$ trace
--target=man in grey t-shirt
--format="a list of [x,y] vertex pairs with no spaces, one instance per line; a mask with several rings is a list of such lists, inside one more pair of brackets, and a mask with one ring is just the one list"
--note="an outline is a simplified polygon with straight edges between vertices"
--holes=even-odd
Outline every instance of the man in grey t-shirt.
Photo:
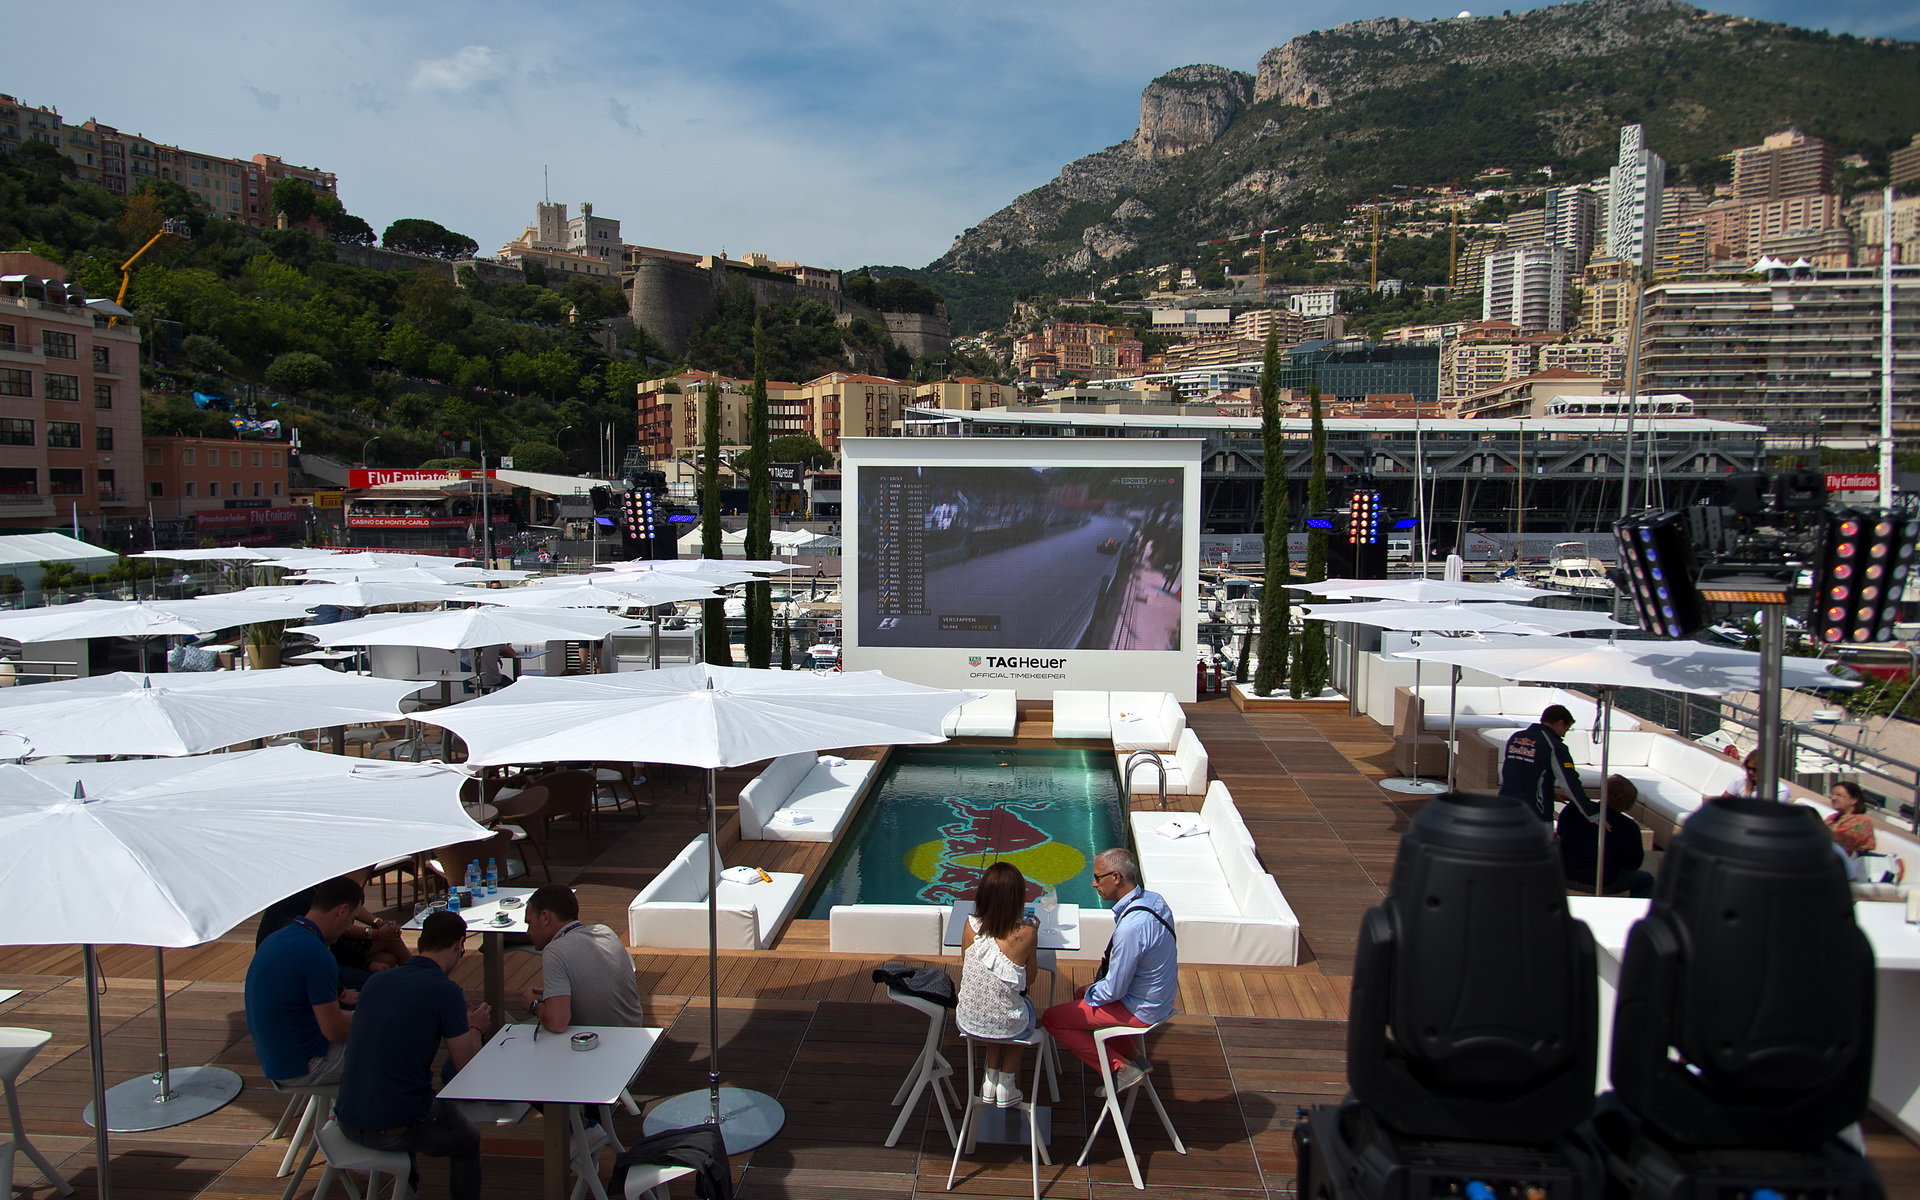
[[578,918],[578,901],[571,889],[553,884],[537,889],[526,903],[529,938],[542,952],[542,986],[525,990],[525,1002],[547,1032],[561,1033],[571,1025],[634,1027],[645,1025],[632,958],[618,935],[606,925],[585,925]]

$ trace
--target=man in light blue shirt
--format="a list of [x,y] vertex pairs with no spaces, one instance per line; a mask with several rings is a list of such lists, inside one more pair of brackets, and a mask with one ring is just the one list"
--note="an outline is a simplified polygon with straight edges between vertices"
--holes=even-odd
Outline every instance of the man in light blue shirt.
[[[1161,895],[1141,888],[1139,862],[1130,850],[1115,848],[1103,852],[1095,859],[1092,883],[1100,897],[1112,906],[1114,930],[1095,981],[1076,992],[1075,1000],[1048,1008],[1041,1021],[1058,1043],[1098,1070],[1094,1030],[1118,1025],[1143,1028],[1171,1016],[1178,987],[1177,947],[1172,914]],[[1147,1069],[1116,1048],[1129,1039],[1108,1043],[1116,1089],[1125,1090],[1143,1079]]]

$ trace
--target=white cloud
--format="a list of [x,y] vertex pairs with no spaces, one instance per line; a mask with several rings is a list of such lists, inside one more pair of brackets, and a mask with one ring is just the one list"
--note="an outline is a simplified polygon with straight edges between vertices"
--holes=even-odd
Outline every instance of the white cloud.
[[415,91],[457,94],[496,87],[513,75],[512,61],[505,55],[487,45],[467,45],[448,57],[423,61],[415,68],[409,85]]

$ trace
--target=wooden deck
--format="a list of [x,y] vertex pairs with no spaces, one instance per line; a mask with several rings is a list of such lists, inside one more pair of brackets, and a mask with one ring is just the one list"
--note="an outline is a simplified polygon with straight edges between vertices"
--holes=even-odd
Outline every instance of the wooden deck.
[[[1301,919],[1311,961],[1293,969],[1183,967],[1183,1012],[1155,1039],[1155,1081],[1191,1152],[1177,1156],[1146,1120],[1134,1123],[1147,1181],[1155,1197],[1285,1197],[1294,1195],[1291,1132],[1297,1108],[1336,1099],[1344,1090],[1346,998],[1359,915],[1382,897],[1400,832],[1419,804],[1381,791],[1370,781],[1389,773],[1390,740],[1372,721],[1339,715],[1244,712],[1211,696],[1188,713],[1257,839],[1261,855]],[[795,922],[771,952],[721,954],[722,1066],[726,1081],[778,1096],[789,1116],[781,1136],[735,1164],[742,1197],[890,1199],[944,1194],[951,1144],[923,1110],[894,1149],[880,1145],[897,1112],[887,1104],[924,1036],[923,1018],[884,1000],[870,980],[872,957],[827,953],[824,922]],[[233,1105],[200,1121],[152,1134],[114,1137],[115,1195],[135,1200],[273,1200],[285,1182],[273,1179],[284,1143],[264,1141],[280,1111],[279,1099],[261,1084],[242,1016],[241,990],[252,942],[250,924],[218,942],[167,956],[173,1063],[215,1063],[236,1069],[250,1084]],[[0,1022],[54,1032],[19,1088],[29,1135],[85,1196],[95,1192],[90,1131],[79,1121],[89,1082],[79,953],[71,947],[0,948],[0,986],[23,992],[0,1006]],[[596,832],[555,830],[554,875],[579,887],[586,916],[624,929],[625,902],[700,829],[695,774],[656,770],[646,815],[610,814]],[[670,1031],[635,1088],[641,1101],[704,1085],[707,1032],[704,952],[634,952],[651,1019]],[[1069,1062],[1055,1115],[1054,1166],[1041,1171],[1046,1196],[1096,1200],[1135,1195],[1112,1135],[1103,1136],[1084,1168],[1071,1165],[1096,1110],[1083,1071]],[[151,950],[105,950],[108,1083],[150,1072],[155,1046]],[[541,1132],[537,1118],[486,1136],[487,1195],[535,1195]],[[1026,1195],[1026,1159],[1008,1148],[984,1147],[963,1162],[955,1194]],[[1874,1123],[1869,1143],[1894,1195],[1920,1196],[1920,1150]],[[793,871],[818,865],[823,846],[754,847],[759,864]],[[23,1158],[15,1173],[19,1194],[37,1200],[57,1194]],[[534,977],[535,956],[508,954],[510,995]],[[1062,963],[1061,991],[1091,976],[1091,962]],[[727,806],[751,772],[725,772],[719,794]],[[444,1188],[437,1162],[422,1160],[427,1195]],[[477,995],[479,964],[470,956],[457,977]],[[1045,722],[1027,721],[1021,734],[1045,737]],[[638,1120],[620,1118],[621,1133],[637,1133]],[[311,1196],[317,1169],[298,1195]]]

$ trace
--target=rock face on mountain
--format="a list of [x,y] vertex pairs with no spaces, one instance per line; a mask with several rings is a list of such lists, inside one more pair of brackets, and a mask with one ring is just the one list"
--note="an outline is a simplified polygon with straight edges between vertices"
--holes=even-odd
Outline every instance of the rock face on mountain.
[[1173,157],[1213,142],[1224,132],[1252,98],[1254,80],[1246,74],[1211,65],[1181,67],[1151,82],[1142,95],[1139,127],[1129,145],[1137,156],[1150,160]]
[[1920,45],[1813,32],[1705,11],[1675,0],[1584,0],[1512,15],[1417,21],[1396,18],[1362,21],[1297,36],[1261,56],[1256,76],[1208,64],[1180,67],[1152,81],[1141,96],[1139,125],[1131,139],[1070,163],[1055,178],[964,232],[924,276],[937,289],[969,298],[956,313],[962,329],[988,324],[965,306],[998,306],[1025,286],[1078,289],[1159,264],[1199,262],[1200,246],[1266,228],[1342,218],[1349,204],[1400,186],[1463,181],[1486,169],[1551,170],[1555,178],[1581,182],[1605,177],[1622,124],[1643,123],[1676,182],[1713,179],[1725,153],[1791,125],[1877,162],[1920,127]]

